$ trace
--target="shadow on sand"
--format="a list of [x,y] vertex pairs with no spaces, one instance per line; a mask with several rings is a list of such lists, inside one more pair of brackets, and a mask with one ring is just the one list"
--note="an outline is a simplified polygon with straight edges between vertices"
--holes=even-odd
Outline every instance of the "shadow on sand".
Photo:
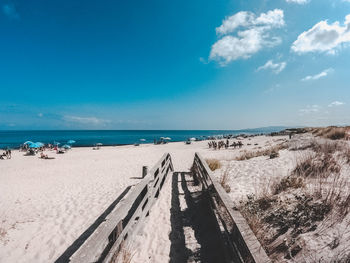
[[129,191],[131,187],[132,186],[128,186],[118,197],[103,213],[99,216],[91,226],[80,235],[78,239],[73,242],[66,250],[55,262],[56,263],[64,263],[69,262],[69,259],[80,247],[89,237],[96,229],[105,219],[110,212],[111,214],[111,212],[121,200]]
[[[172,229],[169,237],[171,242],[170,257],[170,263],[197,262],[227,262],[224,242],[221,233],[219,226],[214,213],[210,206],[208,194],[193,186],[193,181],[190,173],[180,173],[174,172],[172,180],[171,220]],[[186,246],[184,227],[189,227],[193,229],[195,238],[194,242],[198,243],[197,248],[194,252]],[[184,198],[187,208],[181,211],[180,202],[180,198]],[[181,194],[179,190],[179,182],[182,189]]]

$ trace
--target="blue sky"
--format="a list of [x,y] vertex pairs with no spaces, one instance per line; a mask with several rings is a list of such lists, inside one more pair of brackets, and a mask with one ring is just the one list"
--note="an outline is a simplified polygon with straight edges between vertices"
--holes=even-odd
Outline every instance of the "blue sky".
[[0,55],[0,130],[13,129],[235,129],[279,125],[293,126],[300,125],[312,126],[350,124],[350,70],[350,0],[282,0],[248,1],[226,0],[206,1],[201,0],[155,1],[86,1],[1,0],[0,25],[1,44]]

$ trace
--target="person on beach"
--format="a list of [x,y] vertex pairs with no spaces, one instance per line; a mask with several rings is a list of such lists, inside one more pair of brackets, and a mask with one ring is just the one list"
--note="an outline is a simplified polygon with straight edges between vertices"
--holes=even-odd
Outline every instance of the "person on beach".
[[12,156],[11,151],[9,148],[7,151],[6,149],[6,155],[7,159],[11,159]]
[[48,159],[48,155],[47,155],[42,152],[41,151],[41,155],[40,158],[44,159]]
[[0,159],[4,159],[4,157],[7,157],[6,153],[2,153],[0,156]]

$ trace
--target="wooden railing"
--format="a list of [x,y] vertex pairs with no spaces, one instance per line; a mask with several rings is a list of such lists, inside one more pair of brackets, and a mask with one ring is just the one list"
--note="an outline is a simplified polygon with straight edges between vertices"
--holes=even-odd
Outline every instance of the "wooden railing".
[[236,254],[235,259],[238,255],[238,260],[242,262],[253,262],[260,263],[271,262],[264,250],[247,223],[240,213],[240,212],[234,209],[234,204],[218,181],[214,177],[205,160],[196,152],[192,169],[194,180],[201,184],[204,191],[208,191],[211,201],[212,208],[214,209],[227,240],[228,245],[232,250],[232,254]]
[[132,237],[140,228],[143,224],[144,219],[148,214],[155,201],[158,197],[169,171],[173,171],[172,161],[169,153],[163,155],[163,156],[151,170],[147,174],[134,188],[131,193],[127,195],[107,217],[105,221],[99,225],[93,233],[83,244],[70,258],[70,262],[78,263],[105,262],[110,262],[114,255],[117,254],[123,241]]

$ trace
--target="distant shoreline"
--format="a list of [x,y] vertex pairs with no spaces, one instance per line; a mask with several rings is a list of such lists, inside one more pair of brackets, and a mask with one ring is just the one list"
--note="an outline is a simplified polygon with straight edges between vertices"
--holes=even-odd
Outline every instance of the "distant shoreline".
[[13,149],[18,149],[25,141],[41,142],[45,144],[54,144],[54,142],[59,142],[61,146],[71,139],[77,142],[72,147],[92,147],[97,143],[101,143],[105,146],[117,146],[139,144],[153,144],[155,140],[159,141],[162,137],[164,138],[169,137],[168,142],[183,142],[191,138],[195,138],[201,140],[212,137],[229,136],[229,135],[234,136],[242,134],[250,135],[267,134],[284,130],[285,127],[267,127],[263,128],[242,130],[67,130],[23,131],[0,131],[0,149],[9,147]]

